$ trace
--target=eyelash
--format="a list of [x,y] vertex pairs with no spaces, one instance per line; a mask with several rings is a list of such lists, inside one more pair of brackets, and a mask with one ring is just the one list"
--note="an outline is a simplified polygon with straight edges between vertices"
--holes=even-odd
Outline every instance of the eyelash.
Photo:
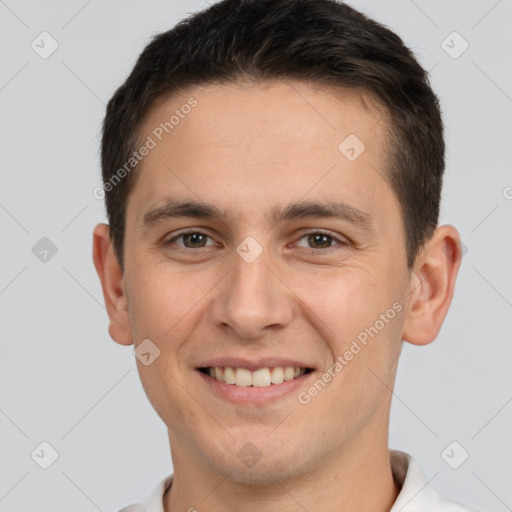
[[[316,253],[321,252],[330,252],[330,250],[335,249],[337,244],[342,247],[349,246],[348,242],[339,239],[328,232],[320,230],[315,230],[308,232],[304,233],[297,241],[302,240],[302,239],[311,235],[323,235],[338,243],[332,246],[325,248],[320,248],[316,249],[310,248],[310,250]],[[183,232],[164,242],[163,246],[168,246],[172,244],[177,240],[181,238],[186,235],[197,234],[205,236],[211,239],[209,235],[200,231],[186,231],[188,232]],[[198,249],[205,249],[208,247],[200,247],[195,249],[177,245],[180,248],[175,250],[189,253],[192,252],[198,252]]]

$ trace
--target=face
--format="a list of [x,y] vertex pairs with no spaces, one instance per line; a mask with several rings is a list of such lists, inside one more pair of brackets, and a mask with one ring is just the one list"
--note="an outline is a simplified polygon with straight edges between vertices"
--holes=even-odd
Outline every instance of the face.
[[[126,295],[132,336],[136,348],[146,339],[161,352],[149,366],[137,361],[142,384],[152,405],[168,427],[174,463],[200,466],[242,482],[268,482],[305,474],[334,461],[338,457],[386,442],[390,394],[401,345],[403,321],[411,279],[406,262],[405,238],[400,206],[385,178],[386,140],[380,112],[353,92],[333,93],[296,82],[251,86],[238,84],[210,86],[159,99],[144,121],[141,140],[150,136],[155,143],[137,170],[137,180],[127,202],[123,288]],[[179,109],[179,120],[167,134],[161,126]],[[201,203],[201,209],[183,203]]]

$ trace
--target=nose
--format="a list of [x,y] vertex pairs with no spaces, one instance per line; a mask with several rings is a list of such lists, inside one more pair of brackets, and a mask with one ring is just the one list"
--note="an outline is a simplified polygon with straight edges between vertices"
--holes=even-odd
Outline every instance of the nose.
[[293,293],[286,285],[286,280],[271,257],[269,249],[265,248],[255,261],[249,262],[235,252],[233,259],[233,266],[217,288],[217,295],[212,304],[212,318],[215,325],[237,339],[252,340],[267,336],[284,328],[290,323],[293,316]]

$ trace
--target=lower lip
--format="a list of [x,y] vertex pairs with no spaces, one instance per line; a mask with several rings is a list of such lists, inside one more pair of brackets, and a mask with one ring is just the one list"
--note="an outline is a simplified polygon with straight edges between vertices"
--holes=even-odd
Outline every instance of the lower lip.
[[311,377],[315,372],[311,371],[296,378],[290,381],[285,381],[280,384],[272,384],[268,386],[261,387],[253,386],[239,386],[219,381],[198,370],[196,371],[206,384],[215,394],[236,404],[261,404],[270,402],[291,393],[304,385],[305,381]]

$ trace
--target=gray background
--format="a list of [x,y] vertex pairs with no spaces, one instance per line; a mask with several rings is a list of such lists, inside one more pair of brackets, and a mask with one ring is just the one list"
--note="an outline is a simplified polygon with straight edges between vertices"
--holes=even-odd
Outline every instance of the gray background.
[[[0,510],[4,512],[31,511],[115,511],[127,504],[143,500],[172,469],[165,427],[144,396],[131,348],[118,346],[109,337],[101,290],[91,259],[92,228],[105,219],[102,202],[93,197],[92,190],[100,184],[99,135],[106,101],[129,72],[144,44],[156,33],[168,29],[187,14],[205,6],[204,1],[27,1],[0,0],[0,39],[3,54],[0,67],[1,151],[0,225],[3,250],[0,268],[1,355],[0,360]],[[504,511],[512,508],[512,393],[511,370],[512,287],[511,260],[512,181],[510,147],[512,141],[511,0],[452,1],[400,0],[375,2],[356,0],[349,3],[395,30],[414,51],[431,76],[433,87],[440,97],[445,118],[448,153],[441,222],[456,225],[466,247],[453,304],[438,339],[427,347],[404,346],[392,406],[390,445],[417,456],[433,486],[442,493],[486,511]],[[46,30],[59,44],[54,54],[43,60],[30,46]],[[30,455],[45,440],[60,456],[46,471]],[[453,440],[460,444],[450,453],[452,465],[467,451],[470,457],[457,469],[451,469],[440,454]],[[447,39],[452,57],[440,45],[455,30],[470,44],[457,59],[452,56],[463,48],[461,39]],[[43,236],[49,238],[58,250],[42,261],[41,247],[36,245]]]

